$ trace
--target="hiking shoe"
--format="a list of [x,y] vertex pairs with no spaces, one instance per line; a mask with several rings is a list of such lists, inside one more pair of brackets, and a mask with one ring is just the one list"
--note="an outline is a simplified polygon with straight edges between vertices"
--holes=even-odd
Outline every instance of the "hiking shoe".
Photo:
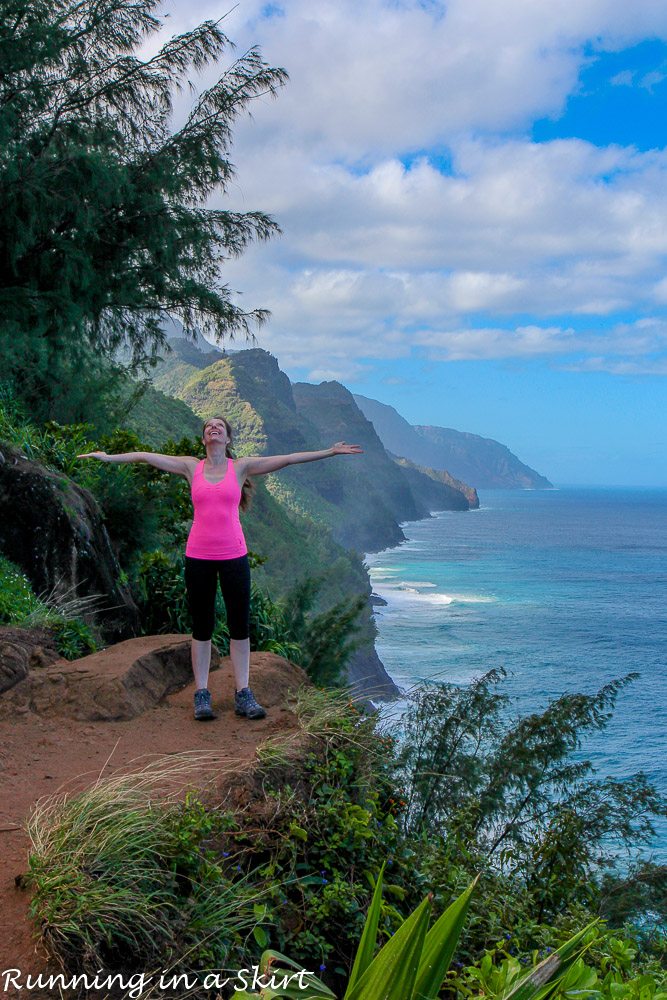
[[252,691],[248,686],[239,691],[235,691],[235,713],[239,716],[244,716],[250,719],[260,719],[266,717],[266,712],[264,708],[257,703]]
[[194,718],[199,721],[216,719],[217,715],[213,712],[210,690],[206,689],[196,689],[194,696]]

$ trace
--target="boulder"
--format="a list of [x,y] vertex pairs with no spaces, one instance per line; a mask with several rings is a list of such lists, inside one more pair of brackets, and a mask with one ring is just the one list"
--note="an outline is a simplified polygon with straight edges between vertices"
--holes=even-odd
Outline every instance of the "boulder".
[[[189,637],[172,634],[130,639],[74,661],[59,659],[38,670],[32,670],[0,700],[0,718],[27,711],[88,721],[114,721],[134,718],[156,705],[169,694],[192,683]],[[214,649],[212,659],[212,670],[219,668],[220,658]]]
[[[32,713],[52,718],[66,718],[89,722],[115,722],[133,719],[151,710],[168,696],[188,686],[194,687],[190,656],[190,638],[177,634],[139,637],[127,640],[75,661],[52,660],[38,669],[30,667],[27,674],[0,698],[0,721]],[[251,673],[253,688],[260,702],[270,708],[283,707],[286,691],[311,683],[304,671],[278,655],[266,652],[251,653]],[[233,673],[229,657],[221,658],[213,646],[211,664],[212,671],[222,668],[223,682],[233,693]]]
[[57,599],[99,595],[99,601],[92,611],[83,615],[100,626],[106,639],[112,641],[137,634],[139,619],[138,612],[127,587],[119,582],[120,570],[103,523],[99,507],[90,492],[78,486],[67,477],[28,459],[15,449],[0,443],[0,451],[5,459],[0,464],[0,551],[27,575],[36,594],[51,594]]
[[41,629],[0,628],[0,694],[27,678],[31,671],[48,666],[61,658],[55,646],[52,634],[47,630]]

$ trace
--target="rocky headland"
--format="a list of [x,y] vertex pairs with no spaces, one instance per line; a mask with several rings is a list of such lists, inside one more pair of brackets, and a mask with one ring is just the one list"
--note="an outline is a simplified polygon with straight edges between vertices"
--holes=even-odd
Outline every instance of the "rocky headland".
[[447,470],[451,476],[472,484],[479,489],[547,489],[553,487],[548,479],[522,462],[504,445],[492,439],[444,427],[409,424],[393,407],[355,393],[354,398],[363,413],[372,421],[381,440],[387,448],[398,455],[409,456],[413,462],[437,470]]

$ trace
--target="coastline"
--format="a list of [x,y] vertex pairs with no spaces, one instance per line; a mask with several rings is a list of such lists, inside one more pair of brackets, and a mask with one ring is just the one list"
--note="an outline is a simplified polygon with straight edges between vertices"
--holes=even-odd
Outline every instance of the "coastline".
[[[603,734],[590,733],[582,751],[599,773],[617,777],[644,770],[661,791],[667,792],[667,777],[663,766],[667,725],[667,668],[663,653],[667,640],[667,622],[664,617],[664,591],[667,584],[667,492],[661,488],[562,488],[551,491],[483,491],[479,516],[462,522],[448,511],[428,520],[404,523],[408,542],[365,557],[374,593],[389,603],[373,608],[378,627],[377,652],[397,687],[408,689],[420,680],[439,679],[462,686],[489,669],[502,666],[509,672],[503,687],[520,713],[536,711],[568,692],[593,693],[631,669],[640,675],[619,698],[614,716]],[[655,854],[667,860],[667,820],[656,821]]]
[[[371,618],[376,630],[376,635],[373,642],[373,654],[370,658],[372,662],[367,664],[371,668],[366,675],[361,676],[359,667],[352,667],[353,656],[348,669],[352,684],[359,684],[361,690],[375,700],[390,703],[403,698],[405,690],[389,671],[378,653],[377,646],[377,616],[382,614],[382,608],[389,607],[390,602],[378,589],[372,578],[372,568],[368,560],[400,550],[411,540],[405,536],[403,529],[413,525],[436,520],[439,515],[446,513],[462,514],[481,509],[479,504],[467,511],[431,510],[423,517],[410,521],[399,522],[398,526],[403,536],[398,544],[374,551],[364,552],[363,563],[367,573],[370,591],[369,600],[371,607]],[[376,688],[375,695],[365,686],[365,682],[379,675],[379,695]],[[362,671],[365,664],[363,660],[360,666]],[[384,684],[384,677],[388,683]]]

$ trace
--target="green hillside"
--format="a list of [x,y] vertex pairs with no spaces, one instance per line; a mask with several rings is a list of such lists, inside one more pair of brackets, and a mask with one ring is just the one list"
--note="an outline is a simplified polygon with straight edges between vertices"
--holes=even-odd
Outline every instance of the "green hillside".
[[184,437],[198,437],[201,432],[201,420],[185,403],[149,385],[137,403],[132,407],[127,420],[127,428],[133,430],[147,445],[158,451],[168,439],[179,440]]
[[[154,386],[186,405],[200,420],[219,414],[232,424],[236,454],[283,454],[327,449],[339,439],[362,446],[362,456],[338,456],[287,468],[275,474],[257,479],[255,500],[243,523],[250,548],[266,560],[256,571],[256,579],[280,598],[301,578],[321,575],[324,580],[318,607],[323,610],[342,598],[361,593],[370,597],[370,584],[363,562],[363,553],[397,545],[404,537],[399,522],[428,516],[429,509],[469,509],[471,492],[461,484],[443,483],[398,466],[388,455],[372,424],[359,409],[351,393],[337,382],[292,385],[271,354],[258,348],[223,354],[197,351],[196,346],[180,338],[169,340],[170,352],[153,372]],[[371,686],[386,676],[374,650],[375,631],[370,605],[362,617],[364,648],[353,660],[350,676],[369,677]]]
[[[155,370],[155,384],[165,391],[154,390],[156,397],[165,408],[164,425],[185,427],[184,415],[188,413],[194,432],[192,437],[199,438],[202,420],[217,413],[225,416],[234,427],[236,453],[251,454],[318,448],[315,433],[297,414],[288,380],[271,356],[259,350],[223,357],[216,355],[212,364],[196,367],[173,353]],[[344,519],[339,509],[297,478],[284,475],[295,470],[285,470],[279,475],[256,478],[252,506],[242,517],[248,547],[264,561],[253,570],[254,580],[276,598],[284,597],[301,579],[318,576],[323,582],[314,610],[322,611],[355,594],[371,595],[370,582],[360,554],[344,548],[335,538],[335,527]],[[374,650],[375,630],[370,605],[359,621],[361,646],[348,667],[349,681],[361,680],[363,688],[391,695],[395,690]],[[135,408],[127,424],[146,442],[153,419],[150,404],[152,397],[148,393],[147,406]],[[189,344],[184,352],[197,361]],[[326,483],[333,477],[325,472],[320,478]],[[180,398],[170,398],[165,392],[172,392]]]

